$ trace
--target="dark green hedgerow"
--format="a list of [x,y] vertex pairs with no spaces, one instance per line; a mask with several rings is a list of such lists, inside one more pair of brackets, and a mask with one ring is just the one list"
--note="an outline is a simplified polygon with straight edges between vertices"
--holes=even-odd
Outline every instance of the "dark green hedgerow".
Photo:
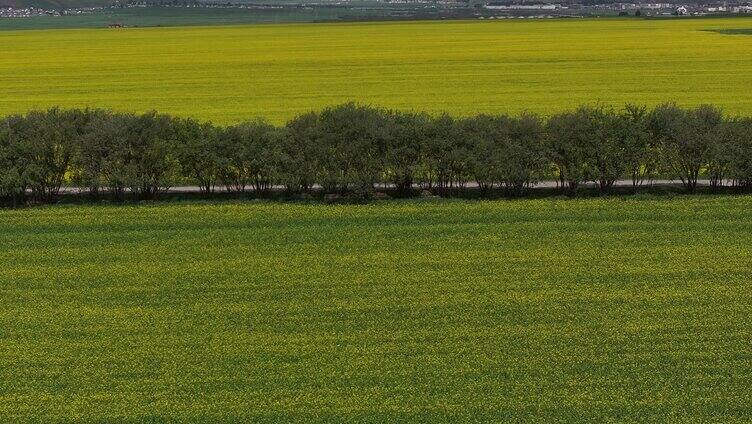
[[281,189],[289,195],[312,191],[363,198],[374,196],[375,187],[388,187],[402,197],[414,195],[418,187],[443,196],[472,184],[484,196],[498,191],[510,196],[524,196],[531,185],[544,180],[556,180],[563,191],[572,195],[587,182],[595,182],[600,194],[609,194],[618,180],[631,180],[634,192],[659,174],[679,179],[687,192],[696,192],[700,178],[708,178],[714,190],[726,184],[744,191],[752,187],[752,118],[729,119],[710,104],[688,110],[669,103],[651,109],[629,105],[622,110],[585,106],[544,119],[536,115],[481,115],[463,118],[401,112],[350,103],[297,117],[281,128],[257,119],[228,127],[151,112],[143,114],[119,113],[103,110],[63,110],[55,108],[0,119],[0,198],[7,204],[56,201],[63,187],[79,188],[94,199],[98,197],[152,199],[173,185],[196,185],[204,195],[214,195],[217,188],[232,193],[268,194]]

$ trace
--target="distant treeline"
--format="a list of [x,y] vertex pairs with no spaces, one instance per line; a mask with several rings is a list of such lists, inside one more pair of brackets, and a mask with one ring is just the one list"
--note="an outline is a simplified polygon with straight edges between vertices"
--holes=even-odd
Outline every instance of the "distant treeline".
[[378,187],[387,187],[395,195],[408,198],[426,189],[439,196],[472,185],[482,194],[494,192],[510,196],[524,196],[532,185],[543,180],[556,180],[563,193],[574,194],[585,182],[594,182],[599,191],[606,195],[618,180],[630,180],[635,191],[658,175],[679,178],[687,192],[694,192],[700,178],[707,178],[714,189],[726,184],[744,192],[752,190],[752,118],[727,118],[717,107],[706,105],[688,109],[665,103],[652,109],[629,104],[620,110],[602,107],[585,106],[545,118],[535,115],[480,115],[462,118],[395,111],[349,103],[302,115],[279,127],[258,119],[226,127],[152,112],[142,114],[118,113],[106,110],[65,110],[56,108],[0,118],[0,202],[17,205],[29,202],[55,202],[64,186],[80,188],[93,198],[151,199],[174,185],[195,185],[207,196],[220,190],[237,193],[252,191],[258,196],[283,191],[290,196],[323,195],[369,198]]

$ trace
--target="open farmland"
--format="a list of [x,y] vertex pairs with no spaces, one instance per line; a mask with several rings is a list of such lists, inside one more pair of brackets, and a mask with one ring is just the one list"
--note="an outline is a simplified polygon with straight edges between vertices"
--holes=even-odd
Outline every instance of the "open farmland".
[[[518,112],[525,109],[548,114],[583,103],[621,104],[629,102],[652,104],[676,99],[682,105],[713,103],[732,113],[752,113],[752,38],[738,34],[740,29],[752,28],[752,18],[652,20],[626,19],[481,22],[432,22],[270,25],[220,27],[132,28],[121,30],[0,31],[0,114],[53,105],[106,107],[137,112],[152,109],[226,124],[262,114],[278,124],[304,111],[350,100],[397,108],[466,114],[481,112]],[[709,30],[732,30],[728,35]]]
[[532,420],[541,421],[749,422],[752,417],[752,260],[752,199],[748,197],[681,197],[657,199],[544,200],[493,202],[393,202],[341,206],[252,203],[184,203],[133,206],[55,207],[0,211],[0,421],[204,421],[208,422],[353,420],[400,421]]

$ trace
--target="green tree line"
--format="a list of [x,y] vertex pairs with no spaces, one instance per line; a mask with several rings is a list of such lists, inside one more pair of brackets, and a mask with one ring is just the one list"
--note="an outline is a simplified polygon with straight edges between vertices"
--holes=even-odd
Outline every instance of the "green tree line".
[[593,181],[600,192],[606,195],[618,180],[630,180],[635,191],[659,175],[679,179],[688,193],[697,190],[698,180],[707,178],[715,189],[727,184],[743,191],[752,190],[752,118],[729,118],[711,104],[688,109],[669,103],[650,109],[629,104],[620,110],[587,105],[545,118],[532,114],[459,117],[396,111],[350,103],[296,116],[282,127],[257,119],[226,127],[152,112],[141,114],[96,110],[65,110],[57,108],[0,118],[0,198],[3,203],[18,205],[29,201],[54,202],[64,187],[77,187],[96,197],[152,199],[174,185],[196,185],[206,196],[221,190],[237,193],[251,191],[261,196],[280,189],[292,195],[314,192],[367,198],[385,184],[398,196],[409,197],[424,189],[440,195],[472,185],[484,194],[494,191],[511,196],[524,196],[530,187],[543,180],[555,180],[564,192],[572,195],[584,184]]

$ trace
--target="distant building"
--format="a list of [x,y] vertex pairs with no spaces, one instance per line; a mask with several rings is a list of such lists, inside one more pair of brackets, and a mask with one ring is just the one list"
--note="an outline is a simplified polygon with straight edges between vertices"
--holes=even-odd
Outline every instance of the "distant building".
[[671,8],[673,5],[670,3],[645,3],[643,4],[639,4],[640,8],[648,9],[652,10],[667,9]]
[[518,4],[504,5],[491,4],[484,7],[493,10],[556,10],[561,8],[561,5],[557,4]]

